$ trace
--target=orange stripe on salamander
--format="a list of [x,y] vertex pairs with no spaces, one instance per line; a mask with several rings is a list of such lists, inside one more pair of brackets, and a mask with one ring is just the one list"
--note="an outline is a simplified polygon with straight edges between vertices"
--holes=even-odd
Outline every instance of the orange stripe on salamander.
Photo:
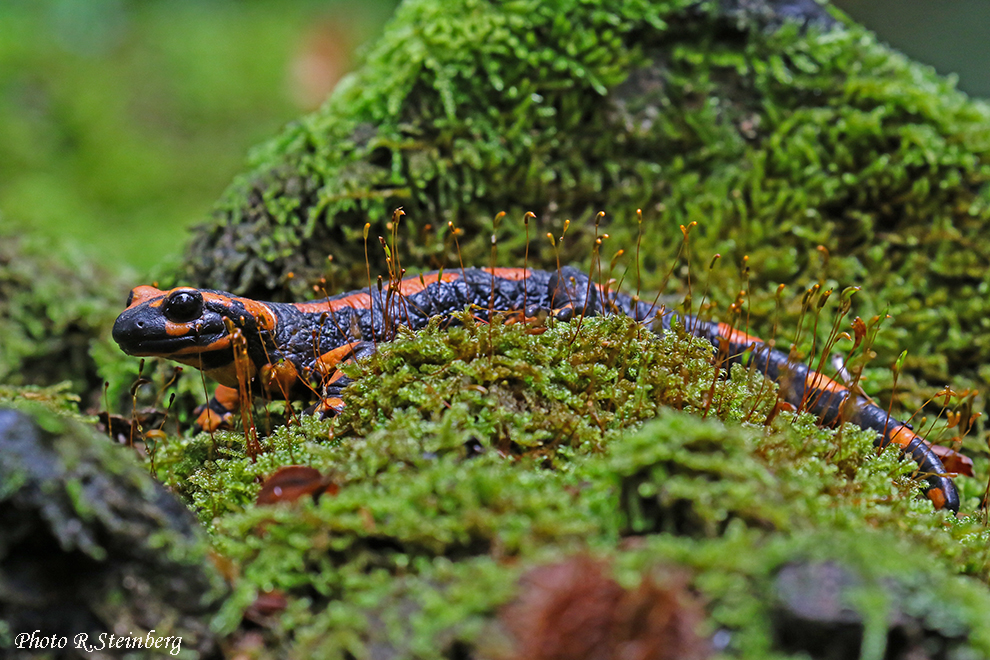
[[483,268],[484,271],[502,279],[517,281],[530,277],[532,274],[531,270],[522,268]]
[[244,307],[247,312],[254,318],[259,329],[272,331],[276,328],[277,322],[277,318],[268,306],[260,302],[245,298],[236,298]]
[[755,344],[765,345],[765,342],[761,339],[736,329],[725,323],[718,323],[719,345],[718,350],[726,352],[731,359],[739,356]]
[[160,296],[163,297],[168,293],[150,285],[142,285],[132,289],[129,300],[130,302],[127,309],[134,307]]
[[806,379],[806,387],[830,392],[838,394],[846,394],[850,392],[849,388],[842,384],[818,372],[809,370]]
[[269,394],[280,394],[283,398],[288,399],[297,381],[301,379],[300,374],[293,363],[287,360],[274,363],[270,363],[261,367],[259,374],[262,385]]
[[199,346],[189,346],[174,350],[166,354],[168,356],[180,356],[173,358],[178,360],[180,357],[200,354],[225,349],[230,349],[232,340],[231,335],[225,335],[207,345]]
[[[423,290],[428,286],[441,280],[440,273],[436,272],[407,278],[403,280],[399,283],[399,291],[402,295],[407,296],[413,295]],[[452,271],[443,272],[442,282],[450,282],[454,281],[460,277],[460,273]]]
[[940,488],[932,488],[927,491],[927,496],[933,504],[936,509],[942,509],[946,507],[947,500],[945,492]]
[[[805,387],[840,394],[848,393],[849,389],[844,385],[816,371],[809,370],[805,382]],[[762,340],[756,337],[735,329],[724,323],[718,325],[720,338],[727,339],[733,344],[747,346],[756,343],[764,344]]]
[[736,329],[725,323],[718,323],[719,338],[726,339],[733,344],[750,345],[754,343],[764,344],[763,340]]
[[304,303],[291,303],[295,308],[304,313],[317,313],[328,312],[332,313],[344,308],[361,309],[370,309],[371,305],[371,296],[366,292],[360,292],[335,300],[327,301],[327,300]]
[[[431,284],[441,281],[440,272],[435,272],[419,276],[414,276],[406,278],[399,283],[399,290],[402,295],[407,296],[418,293]],[[515,268],[484,268],[483,271],[499,278],[514,281],[518,281],[531,276],[531,271],[527,269]],[[460,272],[455,269],[443,272],[442,282],[451,282],[460,278]]]
[[890,429],[888,429],[888,436],[891,442],[905,448],[916,438],[920,437],[908,428],[904,426],[893,427],[898,424],[891,419]]
[[188,323],[176,323],[169,321],[165,321],[165,328],[166,334],[170,337],[182,337],[194,332],[195,327]]

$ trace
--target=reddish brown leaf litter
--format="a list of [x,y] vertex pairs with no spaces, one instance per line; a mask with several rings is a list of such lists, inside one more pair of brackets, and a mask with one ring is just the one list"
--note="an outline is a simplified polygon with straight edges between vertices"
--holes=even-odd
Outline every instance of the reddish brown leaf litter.
[[280,502],[293,502],[308,494],[316,501],[322,493],[336,494],[338,487],[332,483],[317,470],[313,468],[304,466],[284,466],[277,471],[264,482],[257,498],[257,505],[268,505]]
[[690,660],[711,656],[710,644],[697,633],[705,614],[698,600],[688,589],[684,576],[645,577],[637,589],[627,590],[611,578],[608,563],[585,556],[578,556],[562,562],[534,568],[521,578],[519,597],[501,611],[500,620],[515,643],[514,660]]
[[288,606],[288,600],[286,596],[281,590],[276,589],[260,593],[244,614],[244,618],[260,626],[271,627],[276,623],[276,619]]
[[933,452],[942,462],[947,471],[954,474],[960,474],[971,477],[974,476],[972,459],[951,448],[935,444],[931,446]]

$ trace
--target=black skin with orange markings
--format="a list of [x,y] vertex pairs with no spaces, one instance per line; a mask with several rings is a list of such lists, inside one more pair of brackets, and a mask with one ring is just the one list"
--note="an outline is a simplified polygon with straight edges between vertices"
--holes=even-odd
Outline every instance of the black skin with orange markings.
[[[936,507],[959,511],[959,495],[940,460],[917,434],[864,397],[776,351],[758,339],[719,324],[658,309],[653,303],[601,288],[576,268],[566,267],[557,272],[520,269],[457,269],[407,278],[398,285],[402,295],[375,287],[307,303],[261,303],[218,291],[181,288],[165,292],[149,287],[137,287],[114,326],[113,337],[125,352],[134,355],[167,357],[202,369],[228,389],[237,387],[227,323],[239,329],[246,342],[253,372],[252,391],[257,394],[263,389],[273,398],[322,399],[316,410],[333,415],[341,407],[340,394],[351,380],[335,370],[337,363],[370,355],[377,342],[390,340],[399,324],[415,329],[424,327],[430,318],[468,309],[484,320],[491,309],[503,313],[524,312],[530,318],[544,311],[562,320],[605,312],[625,314],[658,332],[668,331],[675,316],[688,331],[711,342],[728,361],[749,364],[780,384],[782,399],[821,418],[824,424],[835,424],[840,418],[879,432],[878,447],[894,443],[913,458],[927,482],[926,493]],[[237,399],[221,387],[209,406],[219,418],[229,415]],[[217,418],[200,417],[201,423],[217,426]],[[275,371],[285,376],[280,379],[262,377]]]

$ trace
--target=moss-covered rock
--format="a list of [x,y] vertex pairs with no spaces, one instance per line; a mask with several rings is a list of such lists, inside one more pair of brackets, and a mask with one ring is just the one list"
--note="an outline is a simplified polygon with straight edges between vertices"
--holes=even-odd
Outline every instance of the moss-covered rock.
[[[559,256],[566,261],[591,259],[592,217],[605,210],[606,251],[640,252],[645,288],[656,287],[671,269],[682,239],[678,225],[699,222],[690,239],[699,264],[719,252],[728,271],[712,283],[729,301],[747,279],[755,327],[767,331],[777,283],[863,286],[854,312],[865,318],[888,311],[894,318],[876,345],[884,369],[907,347],[907,372],[938,385],[964,373],[964,382],[985,385],[990,348],[985,331],[988,247],[983,229],[990,211],[990,108],[953,89],[953,83],[877,42],[873,35],[814,2],[555,2],[406,1],[358,71],[341,84],[322,109],[292,125],[253,154],[252,167],[226,193],[214,222],[198,230],[187,256],[192,282],[267,297],[307,296],[311,285],[347,288],[366,282],[360,232],[367,221],[384,236],[394,207],[402,206],[408,214],[401,227],[403,262],[419,268],[488,262],[491,219],[499,210],[509,213],[497,230],[503,264],[521,265],[524,212],[532,210],[530,263],[553,267],[558,256],[542,237],[574,219]],[[643,241],[637,246],[637,208],[644,210]],[[463,229],[457,253],[447,222]],[[748,253],[748,276],[733,275]]]
[[[163,479],[184,494],[212,530],[215,546],[239,578],[218,620],[234,649],[260,643],[241,619],[263,625],[262,639],[273,656],[365,657],[383,652],[395,657],[509,657],[532,641],[504,610],[527,594],[526,572],[590,553],[628,593],[650,593],[645,603],[655,603],[672,574],[703,597],[701,637],[719,641],[735,657],[762,658],[793,649],[774,624],[784,606],[776,594],[779,573],[789,566],[833,562],[856,579],[856,590],[842,596],[871,643],[898,636],[906,620],[958,652],[990,653],[978,624],[984,603],[990,603],[985,586],[958,578],[959,571],[986,579],[990,565],[985,530],[973,521],[954,521],[919,497],[912,464],[890,449],[877,456],[870,431],[819,429],[813,416],[781,413],[767,426],[766,414],[774,393],[757,377],[738,367],[729,379],[718,379],[704,342],[672,333],[658,338],[625,318],[592,318],[554,325],[540,334],[523,325],[473,324],[466,315],[461,326],[403,335],[354,370],[363,374],[348,391],[348,408],[335,420],[302,419],[262,441],[267,450],[252,460],[239,433],[174,440],[159,446],[155,465]],[[333,486],[317,500],[308,496],[271,505],[256,502],[266,480],[292,464],[309,466]],[[910,601],[885,610],[887,601],[906,593]]]
[[[34,656],[42,648],[56,657],[85,652],[79,649],[79,635],[85,635],[90,646],[100,648],[100,635],[114,633],[130,637],[172,636],[165,646],[207,652],[216,648],[216,638],[208,623],[227,587],[208,560],[206,540],[187,509],[143,470],[124,447],[115,446],[73,418],[72,403],[53,391],[29,390],[0,407],[0,622],[0,645],[9,657]],[[38,630],[38,637],[68,637],[66,650],[53,652],[51,644],[36,647],[17,636]]]
[[103,378],[131,369],[129,364],[98,374],[99,364],[120,363],[119,351],[110,348],[109,329],[125,298],[128,287],[120,272],[114,273],[72,247],[13,230],[0,224],[0,372],[0,382],[9,385],[50,385],[70,380],[73,391],[85,397],[85,405],[94,405],[102,391]]
[[[538,642],[507,613],[528,598],[535,572],[591,556],[604,590],[651,621],[660,601],[685,610],[679,621],[702,621],[695,633],[732,657],[765,658],[822,649],[795,645],[774,619],[803,616],[802,602],[824,592],[793,588],[806,575],[839,575],[833,596],[863,658],[903,650],[990,658],[985,619],[990,556],[986,530],[974,519],[934,513],[896,449],[876,453],[870,431],[819,428],[815,418],[774,410],[772,386],[742,367],[720,376],[711,363],[709,345],[674,333],[658,338],[624,318],[595,318],[540,327],[476,323],[465,314],[458,325],[402,335],[356,366],[343,415],[324,422],[289,410],[255,456],[236,432],[176,439],[161,431],[144,438],[152,471],[185,499],[206,526],[233,590],[220,607],[191,522],[109,445],[52,415],[12,416],[9,452],[0,452],[2,514],[11,519],[2,568],[52,552],[96,567],[93,580],[70,597],[92,627],[133,620],[148,628],[154,615],[184,624],[205,644],[219,632],[228,656],[516,658]],[[962,374],[968,359],[984,361],[984,304],[977,294],[990,283],[980,268],[990,175],[990,112],[815,3],[798,1],[510,2],[412,0],[404,5],[364,66],[320,109],[256,152],[253,170],[230,188],[215,223],[200,230],[186,264],[195,283],[268,298],[304,295],[315,285],[348,289],[366,281],[360,238],[366,221],[387,235],[393,206],[404,206],[402,261],[420,267],[488,261],[491,215],[508,211],[497,232],[502,263],[519,266],[526,236],[519,218],[531,210],[534,237],[576,220],[556,247],[533,243],[531,265],[593,259],[594,214],[606,209],[607,249],[639,253],[644,288],[657,287],[667,273],[685,285],[689,274],[672,261],[691,222],[692,258],[705,264],[716,250],[737,267],[751,254],[749,275],[712,279],[723,294],[749,282],[753,325],[770,315],[777,282],[863,284],[855,313],[868,317],[888,304],[898,323],[877,350],[911,349],[913,373],[938,381]],[[273,505],[257,502],[283,467],[304,464],[313,483]],[[119,579],[125,574],[166,599],[134,600]],[[963,480],[964,511],[974,509],[982,488]],[[172,577],[210,595],[206,602],[186,597]],[[52,392],[18,390],[16,398],[51,397]],[[22,592],[9,591],[4,607],[14,610]],[[619,627],[630,622],[614,611],[607,615]]]

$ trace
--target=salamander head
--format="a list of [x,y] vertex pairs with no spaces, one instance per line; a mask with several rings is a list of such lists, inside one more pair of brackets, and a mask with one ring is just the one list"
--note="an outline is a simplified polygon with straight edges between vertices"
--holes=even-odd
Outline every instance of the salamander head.
[[139,286],[132,290],[127,302],[127,307],[114,324],[112,335],[122,350],[130,355],[166,357],[200,368],[211,370],[228,364],[233,360],[232,340],[228,326],[240,328],[250,344],[258,345],[257,338],[260,330],[274,330],[277,322],[276,317],[268,305],[224,292],[183,287],[165,291],[149,286]]

